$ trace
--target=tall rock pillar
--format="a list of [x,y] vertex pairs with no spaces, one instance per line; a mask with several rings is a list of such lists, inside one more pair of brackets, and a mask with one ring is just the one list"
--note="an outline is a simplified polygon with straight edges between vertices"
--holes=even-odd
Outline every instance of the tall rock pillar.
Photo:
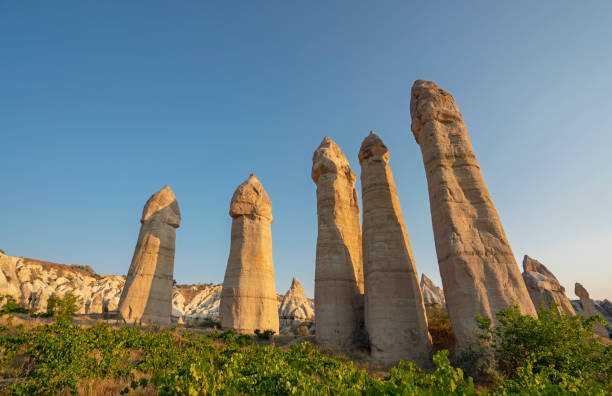
[[362,170],[361,175],[363,214],[363,252],[365,287],[365,325],[370,339],[371,355],[374,360],[384,364],[394,364],[401,360],[408,360],[423,366],[430,366],[431,354],[431,339],[428,332],[424,303],[411,248],[405,226],[392,174],[388,164],[389,154],[386,147],[377,135],[372,132],[363,142],[359,154],[359,159]]
[[229,214],[232,218],[230,255],[229,256],[221,294],[219,313],[222,327],[232,329],[241,333],[253,333],[255,329],[279,331],[279,319],[273,267],[271,224],[273,220],[271,209],[271,202],[263,187],[255,175],[251,174],[249,178],[239,186],[232,197]]
[[483,178],[461,115],[452,96],[432,82],[418,80],[413,84],[410,108],[414,136],[421,149],[427,178],[435,243],[440,271],[450,319],[459,349],[465,348],[476,327],[475,316],[479,314],[494,319],[496,313],[516,303],[523,314],[537,315]]
[[150,197],[143,210],[141,221],[141,227],[136,247],[121,296],[118,309],[123,319],[128,323],[151,322],[169,325],[171,315],[174,260],[175,248],[175,231],[180,225],[181,217],[177,201],[170,187],[166,186]]
[[317,186],[318,235],[316,253],[315,288],[315,313],[316,337],[318,342],[340,348],[358,346],[363,329],[363,273],[361,227],[357,192],[354,187],[356,178],[343,152],[329,137],[325,137],[313,155],[312,178]]

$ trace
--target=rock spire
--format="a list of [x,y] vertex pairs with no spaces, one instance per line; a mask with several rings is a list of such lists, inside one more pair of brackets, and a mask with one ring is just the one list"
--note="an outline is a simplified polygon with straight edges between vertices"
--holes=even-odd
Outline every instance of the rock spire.
[[273,220],[271,209],[271,202],[263,187],[255,175],[251,174],[249,178],[239,186],[232,197],[229,214],[232,218],[230,254],[228,260],[221,296],[219,312],[222,327],[232,329],[242,333],[253,333],[255,329],[279,331],[279,322],[277,300],[275,289],[272,249],[271,224]]
[[410,243],[407,235],[396,189],[389,165],[389,154],[387,148],[375,133],[371,132],[362,143],[359,155],[359,161],[362,169],[361,176],[363,211],[363,252],[365,287],[365,325],[370,338],[371,355],[374,360],[384,364],[394,364],[401,360],[409,360],[423,366],[430,366],[431,340],[428,331],[424,304]]
[[172,295],[176,229],[180,226],[181,217],[179,207],[174,194],[169,187],[165,187],[151,196],[144,207],[141,222],[141,227],[133,257],[121,295],[118,309],[123,319],[128,323],[153,322],[169,325],[172,307]]
[[[589,295],[588,291],[579,283],[575,283],[575,294],[580,298],[580,302],[582,306],[585,318],[589,318],[599,314]],[[594,332],[598,335],[605,338],[609,338],[609,334],[604,325],[596,323],[594,327]]]
[[537,316],[536,310],[530,298],[496,210],[484,181],[461,115],[452,96],[432,82],[419,80],[413,84],[410,108],[412,119],[412,132],[421,149],[427,178],[436,250],[450,319],[459,349],[465,348],[476,327],[475,316],[479,314],[493,318],[496,313],[514,304],[518,304],[522,313]]
[[522,275],[531,298],[537,310],[542,306],[548,309],[555,303],[557,312],[571,315],[575,315],[575,311],[565,293],[565,289],[559,282],[552,272],[545,266],[537,260],[525,255],[523,261],[523,267],[524,271]]
[[357,192],[354,187],[356,178],[343,152],[329,137],[325,137],[313,155],[312,178],[316,185],[318,224],[318,233],[316,253],[315,294],[316,338],[319,343],[342,348],[358,345],[363,327],[363,276],[361,227]]

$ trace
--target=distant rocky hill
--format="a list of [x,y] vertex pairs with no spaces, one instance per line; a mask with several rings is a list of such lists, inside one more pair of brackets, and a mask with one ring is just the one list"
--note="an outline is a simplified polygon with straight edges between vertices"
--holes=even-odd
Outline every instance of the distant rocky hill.
[[[0,296],[10,295],[23,306],[35,313],[46,312],[49,298],[54,295],[61,296],[70,291],[79,298],[81,303],[78,314],[99,315],[113,315],[117,310],[122,289],[125,282],[125,276],[109,275],[99,275],[80,267],[20,257],[15,257],[0,253]],[[176,285],[173,290],[172,315],[178,322],[192,325],[211,324],[218,322],[221,285],[200,284],[198,285]],[[312,325],[314,321],[314,300],[306,298],[302,288],[295,277],[287,295],[278,295],[279,315],[284,325],[283,331],[287,332],[302,324]]]

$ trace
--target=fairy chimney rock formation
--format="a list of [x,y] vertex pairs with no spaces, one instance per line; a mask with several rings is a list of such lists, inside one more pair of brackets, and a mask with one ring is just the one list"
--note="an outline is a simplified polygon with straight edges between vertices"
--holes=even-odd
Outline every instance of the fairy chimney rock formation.
[[302,321],[307,322],[312,322],[314,319],[314,311],[311,303],[306,296],[302,286],[296,277],[293,277],[292,283],[288,291],[282,300],[279,310],[279,316],[281,319]]
[[525,254],[523,262],[523,267],[524,271],[522,275],[528,291],[534,305],[538,309],[542,306],[549,310],[554,302],[556,305],[556,312],[575,315],[575,311],[565,293],[565,289],[559,282],[555,276],[541,263]]
[[[587,290],[579,283],[575,283],[575,294],[580,298],[580,302],[582,306],[584,313],[584,318],[589,318],[599,314],[592,301]],[[604,325],[596,323],[594,327],[594,332],[598,335],[605,338],[609,338],[609,334]]]
[[141,222],[141,227],[133,257],[121,295],[118,309],[123,319],[128,323],[151,322],[162,324],[169,324],[172,308],[172,295],[176,229],[180,226],[181,217],[179,207],[174,194],[169,187],[165,187],[151,196],[144,207]]
[[315,293],[316,338],[319,343],[342,348],[357,345],[363,328],[363,276],[361,227],[357,192],[354,187],[356,178],[343,152],[329,137],[325,137],[313,155],[312,178],[317,186],[318,235],[316,252]]
[[431,340],[428,331],[424,304],[408,236],[406,232],[403,218],[393,177],[388,163],[389,155],[387,148],[375,133],[371,132],[362,143],[358,158],[362,169],[361,177],[363,208],[363,251],[365,290],[365,325],[370,339],[371,355],[374,360],[384,364],[393,364],[401,360],[408,360],[423,366],[430,366]]
[[442,309],[446,309],[446,304],[443,290],[439,287],[430,279],[423,273],[421,277],[420,285],[422,292],[425,306],[427,311],[431,308]]
[[222,327],[234,330],[241,333],[252,333],[256,330],[271,330],[278,334],[279,324],[277,297],[275,289],[272,249],[271,224],[273,220],[271,209],[271,202],[263,187],[255,175],[251,174],[249,178],[239,186],[232,197],[229,214],[232,218],[230,253],[221,294],[219,313]]
[[522,314],[537,315],[525,285],[496,210],[484,181],[478,162],[473,151],[463,119],[451,94],[440,88],[433,82],[417,80],[412,87],[410,110],[412,118],[412,132],[421,149],[428,185],[431,213],[437,256],[450,319],[457,342],[456,347],[460,350],[467,346],[476,328],[475,316],[480,315],[494,318],[496,313],[517,303]]

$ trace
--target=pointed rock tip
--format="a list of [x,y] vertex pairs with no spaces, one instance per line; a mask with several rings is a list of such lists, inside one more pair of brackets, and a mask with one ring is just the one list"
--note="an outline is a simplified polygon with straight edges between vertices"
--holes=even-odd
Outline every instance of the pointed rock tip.
[[577,296],[581,298],[589,298],[589,294],[587,290],[579,283],[575,283],[575,291],[574,291]]
[[421,80],[416,80],[411,90],[410,110],[412,119],[411,129],[418,144],[419,142],[419,135],[422,128],[425,124],[431,121],[436,121],[446,124],[457,121],[464,122],[452,95],[431,81]]
[[251,173],[248,179],[239,185],[233,194],[230,205],[230,216],[234,218],[243,215],[254,215],[266,218],[272,221],[273,217],[271,211],[272,206],[269,198],[261,183],[254,173]]
[[386,161],[388,160],[388,150],[380,137],[372,130],[367,137],[363,140],[358,156],[360,165],[363,165],[363,161],[371,157],[380,156]]
[[326,136],[313,154],[311,176],[314,182],[317,183],[321,174],[330,173],[345,175],[348,179],[354,183],[355,175],[352,170],[345,155],[338,145],[333,140],[327,136]]
[[180,226],[181,217],[180,212],[176,198],[173,192],[169,186],[166,185],[151,196],[147,201],[143,209],[143,215],[142,213],[141,224],[149,220],[155,215],[159,213],[162,214],[163,220],[166,223],[176,228]]

